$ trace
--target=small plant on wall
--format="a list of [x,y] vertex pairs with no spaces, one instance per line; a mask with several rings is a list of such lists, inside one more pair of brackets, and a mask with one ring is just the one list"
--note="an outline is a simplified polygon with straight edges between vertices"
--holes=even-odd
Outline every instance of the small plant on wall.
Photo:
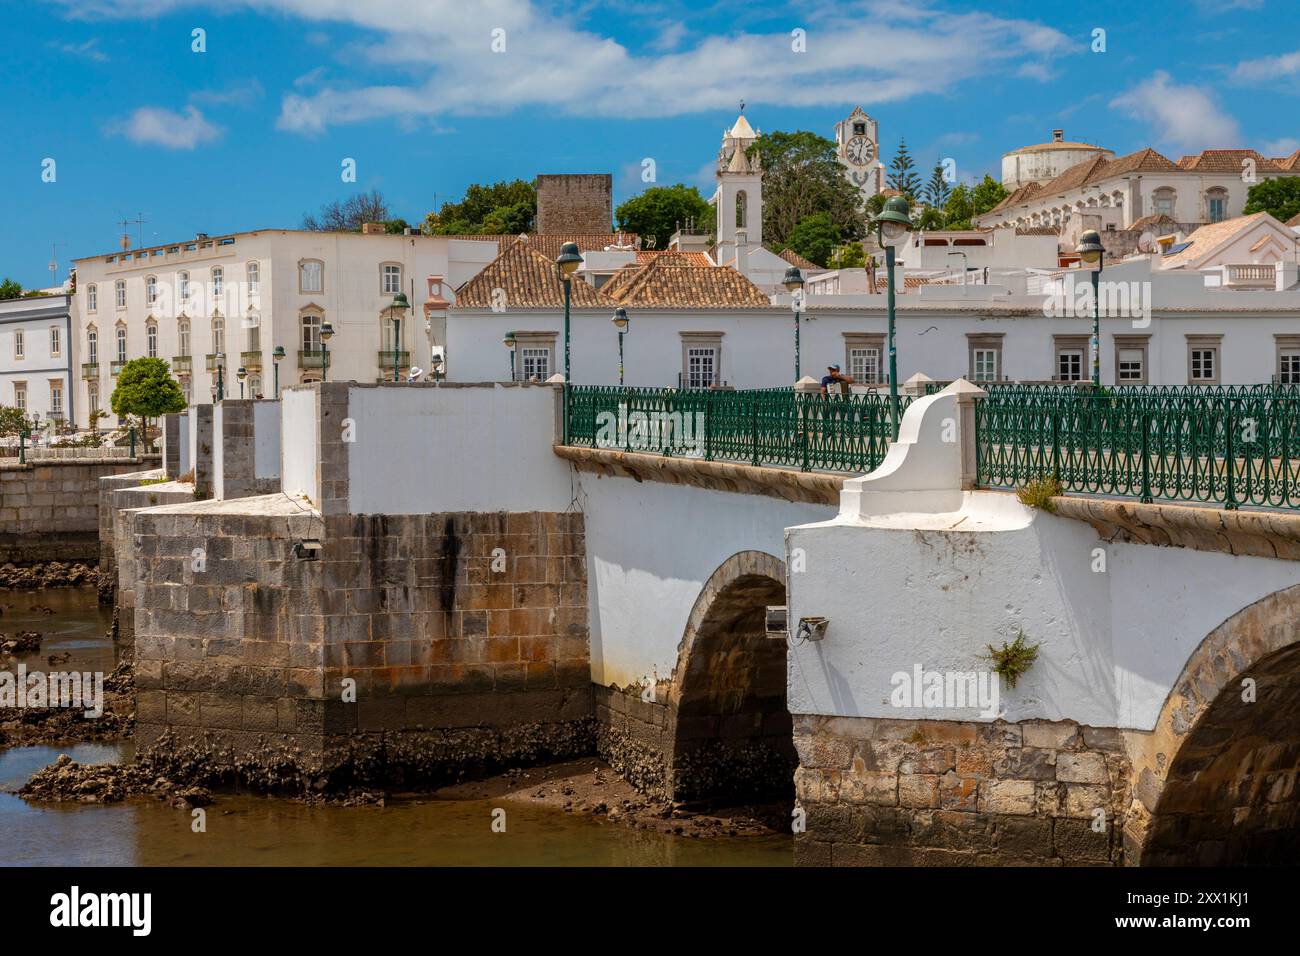
[[1033,480],[1017,489],[1017,496],[1020,501],[1027,506],[1053,513],[1055,509],[1052,498],[1062,493],[1062,487],[1060,482],[1054,474]]
[[993,671],[1003,677],[1010,688],[1015,688],[1018,680],[1036,661],[1041,644],[1028,644],[1022,629],[1012,643],[1003,642],[1000,648],[996,648],[991,644],[986,645],[988,658],[993,664]]

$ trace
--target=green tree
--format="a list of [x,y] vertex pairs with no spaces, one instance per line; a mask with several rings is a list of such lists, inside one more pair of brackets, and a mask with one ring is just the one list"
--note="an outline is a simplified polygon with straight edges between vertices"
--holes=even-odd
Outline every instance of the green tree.
[[864,235],[860,193],[845,177],[833,142],[807,130],[788,133],[778,131],[760,136],[746,152],[752,158],[757,156],[762,162],[763,204],[763,233],[766,240],[774,244],[790,244],[794,229],[808,217],[824,212],[839,231],[838,240],[856,239]]
[[516,234],[529,232],[536,215],[536,191],[533,183],[518,179],[512,181],[469,185],[461,202],[444,203],[439,210],[426,214],[422,228],[424,233],[434,235],[465,234]]
[[359,193],[341,202],[336,200],[323,205],[317,215],[304,214],[302,228],[306,230],[326,232],[360,232],[365,223],[385,223],[392,219],[386,199],[379,191],[373,190],[369,193]]
[[34,424],[33,420],[17,407],[7,406],[0,406],[0,437],[16,437],[21,431],[30,431]]
[[928,205],[921,207],[919,211],[913,210],[913,225],[916,230],[922,230],[931,231],[944,229],[946,225],[946,220],[942,211],[934,206]]
[[21,284],[9,278],[5,278],[0,284],[0,300],[16,299],[22,297],[24,293]]
[[928,205],[938,210],[943,210],[951,194],[952,189],[946,177],[944,166],[940,160],[936,160],[931,176],[924,189],[924,198]]
[[861,268],[865,266],[866,257],[862,246],[860,242],[855,241],[839,245],[833,252],[830,263],[832,267],[838,269]]
[[900,192],[911,204],[915,203],[922,190],[922,179],[915,169],[915,164],[908,150],[904,139],[900,139],[900,146],[889,166],[886,181],[888,186]]
[[711,230],[714,219],[712,207],[701,195],[697,188],[679,184],[664,187],[654,186],[620,204],[615,211],[616,220],[620,229],[636,233],[641,237],[645,248],[666,249],[672,233],[692,222],[695,229]]
[[149,434],[149,421],[170,413],[183,411],[187,404],[178,382],[172,377],[169,363],[159,358],[139,358],[127,362],[117,376],[117,383],[110,399],[110,407],[117,416],[134,416],[140,419],[146,442]]
[[1010,194],[1008,190],[997,180],[986,174],[982,180],[971,190],[972,218],[992,209]]
[[946,228],[954,230],[971,230],[971,218],[974,213],[974,208],[971,193],[971,189],[964,184],[958,184],[952,190],[944,206]]
[[841,243],[841,230],[828,213],[820,212],[804,218],[795,227],[790,234],[788,246],[801,255],[820,266],[825,267],[829,265],[833,250]]
[[1281,178],[1261,181],[1251,186],[1248,192],[1247,202],[1244,208],[1244,214],[1253,214],[1259,212],[1268,212],[1284,224],[1300,213],[1300,179],[1292,178]]

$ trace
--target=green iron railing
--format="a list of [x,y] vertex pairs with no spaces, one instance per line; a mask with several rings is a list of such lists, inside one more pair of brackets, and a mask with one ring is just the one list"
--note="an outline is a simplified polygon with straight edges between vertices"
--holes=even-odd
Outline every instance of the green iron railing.
[[1058,386],[1009,386],[993,388],[975,404],[977,483],[986,487],[1016,487],[1039,478],[1055,476],[1064,490],[1103,495],[1218,503],[1230,509],[1243,505],[1279,508],[1300,508],[1300,387],[1288,385],[1256,386],[1193,386],[1090,388],[1062,388]]
[[[867,472],[881,464],[893,438],[889,397],[875,394],[825,397],[819,394],[800,394],[788,388],[740,391],[627,388],[612,386],[569,386],[568,437],[570,445],[696,458],[793,467],[804,471]],[[912,398],[900,395],[898,414],[900,419]]]

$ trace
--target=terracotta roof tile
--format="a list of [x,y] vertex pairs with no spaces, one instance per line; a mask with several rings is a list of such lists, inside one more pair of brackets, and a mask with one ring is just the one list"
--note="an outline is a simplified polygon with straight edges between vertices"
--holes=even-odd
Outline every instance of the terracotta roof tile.
[[1273,218],[1266,211],[1250,215],[1242,216],[1200,226],[1187,237],[1185,248],[1176,253],[1162,257],[1159,264],[1162,269],[1178,268],[1199,260],[1228,239],[1256,223],[1263,217]]
[[1263,156],[1253,149],[1220,149],[1218,150],[1205,150],[1199,154],[1180,158],[1177,165],[1182,169],[1200,172],[1226,172],[1241,173],[1243,160],[1250,159],[1256,163],[1256,172],[1280,172],[1284,170],[1277,161]]
[[724,308],[771,307],[771,299],[748,279],[732,268],[724,266],[698,267],[685,254],[667,253],[656,257],[637,270],[636,274],[620,282],[613,295],[621,305],[631,308]]
[[1129,226],[1127,231],[1145,231],[1149,230],[1164,233],[1175,231],[1181,226],[1178,222],[1165,214],[1153,214],[1141,218],[1135,221]]
[[792,249],[788,247],[778,254],[781,258],[805,272],[810,271],[819,272],[828,271],[807,259]]
[[534,249],[553,261],[559,255],[561,246],[566,242],[575,242],[582,253],[590,251],[601,251],[610,246],[625,246],[635,249],[641,249],[641,240],[638,234],[627,232],[604,234],[530,234],[526,237]]
[[1287,221],[1286,225],[1291,227],[1300,226],[1300,212],[1298,214]]
[[670,252],[677,255],[687,256],[692,265],[702,267],[712,267],[714,263],[706,253],[697,251],[683,252],[676,250],[637,250],[636,259],[638,265],[648,264],[653,258]]
[[[493,290],[502,289],[506,308],[563,308],[563,286],[558,276],[553,257],[545,255],[537,249],[533,238],[521,236],[475,276],[459,288],[454,308],[490,308],[494,306]],[[577,307],[616,306],[614,300],[582,279],[576,277],[571,283],[571,303]]]

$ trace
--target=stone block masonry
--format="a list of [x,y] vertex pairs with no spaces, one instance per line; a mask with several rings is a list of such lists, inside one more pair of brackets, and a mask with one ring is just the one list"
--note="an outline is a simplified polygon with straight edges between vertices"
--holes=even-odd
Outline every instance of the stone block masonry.
[[1129,796],[1130,765],[1121,731],[1110,728],[1092,728],[1067,721],[973,722],[795,715],[794,730],[800,765],[795,778],[798,802],[806,812],[806,832],[796,835],[796,865],[1116,865],[1124,862],[1123,831]]
[[[107,517],[109,524],[106,534],[101,528],[101,603],[112,603],[114,609],[111,633],[115,641],[124,646],[134,644],[135,573],[134,544],[132,538],[132,520],[137,511],[162,505],[188,502],[194,499],[193,485],[173,481],[140,485],[141,475],[128,478],[101,479],[101,513]],[[142,477],[161,477],[161,471],[144,473]]]
[[[391,516],[325,515],[282,495],[150,509],[133,514],[136,619],[137,745],[141,750],[199,754],[252,783],[277,779],[287,788],[444,782],[466,773],[590,753],[594,746],[587,624],[584,538],[581,514],[527,513],[467,513]],[[291,551],[304,538],[323,543],[320,560],[298,560]],[[196,547],[206,558],[200,570],[191,559]]]
[[612,200],[612,174],[551,174],[539,175],[536,180],[537,202],[536,232],[546,234],[604,235],[611,232],[613,219]]
[[102,477],[142,471],[158,460],[157,456],[130,458],[66,459],[46,459],[21,465],[15,462],[0,464],[0,563],[12,562],[18,564],[48,561],[83,561],[93,563],[100,558],[99,482]]

